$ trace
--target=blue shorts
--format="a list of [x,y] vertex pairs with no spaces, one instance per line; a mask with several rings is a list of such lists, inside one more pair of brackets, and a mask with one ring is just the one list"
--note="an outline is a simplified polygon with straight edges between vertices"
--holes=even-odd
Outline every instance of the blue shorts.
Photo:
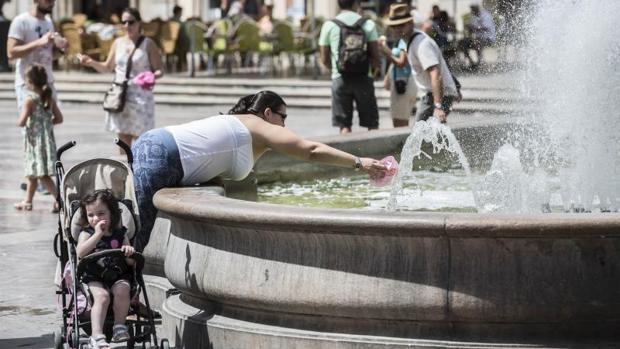
[[162,188],[179,186],[184,175],[177,145],[172,135],[163,128],[148,131],[140,136],[132,146],[134,182],[136,194],[137,205],[139,209],[141,227],[134,240],[134,247],[141,252],[148,242],[157,214],[157,210],[153,203],[153,195]]

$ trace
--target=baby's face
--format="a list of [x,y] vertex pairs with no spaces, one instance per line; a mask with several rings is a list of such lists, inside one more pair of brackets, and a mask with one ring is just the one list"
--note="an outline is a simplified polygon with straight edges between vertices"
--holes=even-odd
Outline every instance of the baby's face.
[[109,225],[111,216],[110,211],[107,205],[100,200],[96,200],[96,201],[92,203],[85,206],[87,218],[88,222],[91,227],[95,227],[98,222],[106,220]]

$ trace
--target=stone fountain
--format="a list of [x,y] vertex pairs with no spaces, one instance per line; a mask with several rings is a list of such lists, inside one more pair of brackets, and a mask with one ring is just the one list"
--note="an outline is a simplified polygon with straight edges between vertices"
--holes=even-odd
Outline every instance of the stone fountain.
[[[166,189],[155,194],[154,202],[160,211],[147,249],[149,284],[161,310],[165,334],[180,348],[470,348],[590,347],[603,344],[617,345],[620,322],[620,215],[616,213],[496,213],[474,214],[323,209],[275,205],[239,199],[255,197],[255,181],[309,177],[335,172],[330,168],[316,167],[271,154],[257,164],[255,177],[239,185]],[[557,94],[559,86],[547,86],[554,74],[574,65],[559,63],[557,59],[549,62],[559,66],[555,71],[539,61],[530,62],[535,69],[525,71],[533,79],[524,84],[539,89],[535,99],[541,113],[551,117],[535,124],[529,117],[497,121],[474,121],[451,126],[472,168],[489,168],[495,152],[506,142],[513,144],[523,153],[524,169],[544,169],[555,176],[598,173],[586,170],[598,165],[608,174],[618,162],[617,121],[599,127],[603,135],[612,137],[601,143],[589,138],[586,145],[596,143],[594,150],[601,151],[599,165],[580,153],[572,157],[556,144],[573,145],[558,118],[557,100],[569,103],[571,98],[554,98],[552,104],[546,103],[547,89]],[[570,23],[575,12],[596,41],[607,40],[618,57],[618,39],[611,32],[602,39],[592,33],[612,22],[590,20],[596,9],[616,10],[620,5],[610,1],[559,2],[546,0],[530,23],[539,36],[532,43],[535,48],[545,43],[556,17]],[[385,130],[370,133],[320,139],[342,149],[366,156],[398,155],[409,131]],[[605,198],[596,191],[565,197],[586,210],[593,206],[589,196],[597,196],[600,207],[613,207],[617,196],[610,184]],[[531,149],[530,144],[551,144],[554,151],[544,152]],[[616,120],[619,101],[606,99]],[[617,75],[608,62],[607,78],[618,82]],[[555,56],[543,50],[537,57],[548,61]],[[604,83],[607,95],[618,88]],[[563,115],[579,120],[576,110]],[[593,92],[587,91],[594,101],[604,101]],[[579,80],[568,85],[581,92]],[[605,78],[598,72],[594,72],[595,83]],[[584,58],[581,52],[572,51],[574,59]],[[588,65],[590,73],[601,66]],[[540,138],[540,127],[549,125]]]

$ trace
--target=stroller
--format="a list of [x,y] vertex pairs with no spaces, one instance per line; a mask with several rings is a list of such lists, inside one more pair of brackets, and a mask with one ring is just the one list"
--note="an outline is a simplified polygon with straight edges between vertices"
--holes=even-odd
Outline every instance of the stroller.
[[[81,282],[81,278],[87,266],[107,257],[124,258],[124,253],[119,249],[106,250],[93,253],[78,261],[76,250],[78,236],[82,229],[81,224],[80,199],[97,189],[110,189],[118,200],[121,213],[121,224],[128,229],[126,233],[131,242],[139,224],[139,214],[136,206],[131,167],[133,160],[131,150],[128,145],[117,139],[115,143],[124,150],[127,155],[128,165],[116,160],[96,158],[79,163],[71,168],[65,173],[61,159],[62,153],[75,145],[74,141],[67,143],[57,150],[56,174],[58,194],[57,199],[60,205],[58,221],[58,231],[54,240],[54,251],[59,260],[57,269],[58,301],[62,311],[62,327],[54,333],[54,349],[80,349],[89,348],[89,337],[91,333],[89,309],[93,299],[86,285]],[[144,259],[140,253],[136,252],[131,257],[135,263],[132,271],[130,308],[126,322],[130,336],[126,344],[127,348],[131,349],[140,342],[143,348],[156,348],[169,349],[168,339],[162,339],[158,346],[154,317],[154,313],[151,309],[142,274]],[[110,302],[104,325],[104,333],[109,341],[112,336],[113,314]]]

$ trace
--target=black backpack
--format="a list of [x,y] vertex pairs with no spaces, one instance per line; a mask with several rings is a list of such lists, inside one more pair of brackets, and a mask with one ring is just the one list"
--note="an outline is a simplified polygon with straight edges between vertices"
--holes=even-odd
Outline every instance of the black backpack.
[[340,28],[340,40],[337,65],[338,72],[344,76],[354,76],[367,75],[369,71],[369,58],[367,49],[367,39],[363,29],[363,25],[367,19],[361,18],[352,25],[349,26],[336,19],[331,20]]

